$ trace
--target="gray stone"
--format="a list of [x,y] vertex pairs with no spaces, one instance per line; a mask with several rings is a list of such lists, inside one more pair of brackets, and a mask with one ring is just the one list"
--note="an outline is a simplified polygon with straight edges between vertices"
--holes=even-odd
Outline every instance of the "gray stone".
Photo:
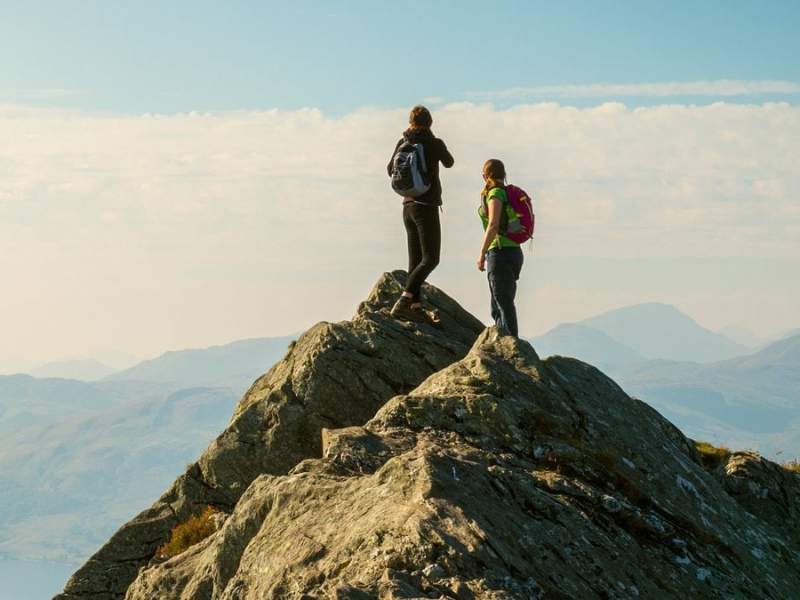
[[321,456],[320,429],[364,424],[391,396],[412,390],[429,375],[463,357],[484,326],[442,291],[425,284],[423,291],[429,303],[441,313],[442,328],[398,322],[387,313],[402,289],[406,273],[399,271],[382,275],[351,322],[316,324],[295,342],[285,358],[255,382],[241,400],[228,427],[154,505],[123,526],[111,539],[72,576],[58,600],[122,598],[141,567],[151,562],[157,548],[166,541],[172,528],[208,504],[230,513],[252,481],[262,474],[283,475],[307,458]]
[[[142,559],[137,576],[127,587],[127,600],[176,599],[262,600],[328,598],[378,599],[446,597],[473,600],[569,598],[793,598],[800,585],[799,477],[753,454],[734,452],[724,469],[706,472],[692,442],[647,404],[629,397],[613,381],[586,363],[558,356],[542,361],[528,343],[485,329],[466,353],[465,346],[475,331],[472,318],[459,318],[437,331],[397,324],[381,315],[393,295],[381,284],[350,325],[340,324],[336,336],[300,340],[294,350],[245,396],[229,429],[194,467],[212,490],[229,490],[231,480],[247,487],[242,496],[226,500],[229,514],[215,534],[164,563]],[[381,374],[377,383],[344,384],[354,379],[350,370]],[[424,369],[411,347],[439,357]],[[330,418],[348,407],[358,415],[337,425]],[[387,345],[361,343],[365,330]],[[96,570],[89,572],[95,586],[110,580]],[[286,388],[304,401],[285,401]],[[248,414],[261,429],[240,422]],[[400,363],[414,375],[400,375]]]

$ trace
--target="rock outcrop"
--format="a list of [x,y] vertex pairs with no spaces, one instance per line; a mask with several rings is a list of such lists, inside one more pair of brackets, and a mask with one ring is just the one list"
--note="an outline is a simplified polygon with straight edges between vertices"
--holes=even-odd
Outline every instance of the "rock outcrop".
[[[463,600],[638,598],[795,598],[800,588],[800,477],[750,453],[736,453],[713,471],[706,470],[692,442],[647,404],[631,398],[596,368],[561,356],[541,361],[528,343],[485,329],[467,352],[464,346],[475,334],[475,321],[453,307],[441,332],[387,321],[379,311],[397,278],[385,278],[351,323],[322,328],[340,328],[335,350],[315,341],[313,328],[288,355],[246,394],[229,428],[182,479],[201,477],[207,493],[186,506],[172,500],[181,481],[153,507],[171,506],[172,522],[202,504],[212,504],[227,513],[217,532],[166,562],[143,557],[125,595],[128,600],[173,599],[330,599],[455,598]],[[418,360],[410,348],[390,349],[398,339],[408,346],[437,348],[437,360]],[[389,346],[363,352],[361,324]],[[347,405],[364,408],[347,423],[331,422]],[[396,371],[416,364],[419,386]],[[300,403],[303,409],[297,426],[288,407]],[[343,393],[342,381],[361,381]]]
[[208,505],[229,513],[254,479],[261,474],[284,475],[305,458],[321,456],[321,429],[364,424],[390,397],[412,390],[427,377],[464,356],[484,326],[438,288],[425,285],[426,300],[441,312],[442,328],[400,323],[388,315],[388,309],[402,290],[405,272],[384,273],[350,322],[320,323],[308,330],[290,348],[286,357],[255,382],[239,403],[228,427],[154,505],[126,524],[71,577],[58,600],[122,598],[141,567],[149,563],[174,526]]

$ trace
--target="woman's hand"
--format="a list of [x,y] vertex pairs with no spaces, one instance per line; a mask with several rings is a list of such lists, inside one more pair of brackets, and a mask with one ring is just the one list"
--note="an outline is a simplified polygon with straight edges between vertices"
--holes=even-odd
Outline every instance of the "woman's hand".
[[483,271],[485,270],[486,255],[482,252],[479,257],[477,262],[478,270],[482,272]]

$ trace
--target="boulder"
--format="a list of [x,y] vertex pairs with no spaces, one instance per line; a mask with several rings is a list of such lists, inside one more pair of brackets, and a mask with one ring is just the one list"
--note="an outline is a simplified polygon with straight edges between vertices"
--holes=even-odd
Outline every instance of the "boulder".
[[723,472],[709,472],[703,466],[692,442],[647,404],[630,397],[602,372],[580,361],[559,357],[542,361],[529,344],[489,329],[481,334],[465,357],[437,370],[414,389],[390,398],[365,424],[325,429],[320,435],[321,457],[304,459],[285,474],[263,473],[256,476],[218,531],[185,552],[165,562],[144,567],[127,592],[126,599],[360,599],[453,598],[474,600],[636,598],[794,598],[800,586],[800,523],[797,512],[798,477],[758,457],[733,455]]
[[387,312],[402,290],[406,274],[398,271],[382,275],[351,321],[316,324],[291,345],[285,357],[254,383],[239,403],[228,427],[152,506],[127,523],[72,576],[57,600],[122,598],[141,568],[157,560],[156,550],[166,542],[173,527],[210,505],[229,514],[257,476],[283,476],[304,459],[322,456],[321,430],[364,424],[390,397],[410,391],[430,375],[463,357],[484,326],[439,289],[426,284],[423,289],[427,302],[441,314],[442,327],[398,322]]

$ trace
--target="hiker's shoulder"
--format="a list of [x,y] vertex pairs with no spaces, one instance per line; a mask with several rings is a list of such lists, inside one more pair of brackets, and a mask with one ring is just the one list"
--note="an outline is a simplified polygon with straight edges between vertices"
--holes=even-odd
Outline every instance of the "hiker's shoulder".
[[501,187],[492,187],[487,194],[487,200],[489,199],[496,198],[502,201],[507,199],[507,194],[505,188]]

